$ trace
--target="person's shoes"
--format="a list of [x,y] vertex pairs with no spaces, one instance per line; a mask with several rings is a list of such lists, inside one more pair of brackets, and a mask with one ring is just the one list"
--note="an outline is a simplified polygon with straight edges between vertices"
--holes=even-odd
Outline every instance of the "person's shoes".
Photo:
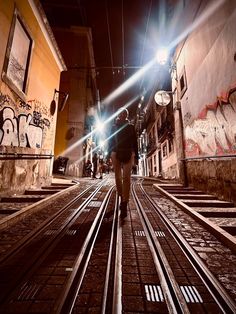
[[128,202],[127,201],[123,201],[120,203],[120,207],[121,213],[120,215],[121,219],[125,219],[123,218],[127,217],[127,206]]
[[103,179],[103,177],[101,175],[99,179]]

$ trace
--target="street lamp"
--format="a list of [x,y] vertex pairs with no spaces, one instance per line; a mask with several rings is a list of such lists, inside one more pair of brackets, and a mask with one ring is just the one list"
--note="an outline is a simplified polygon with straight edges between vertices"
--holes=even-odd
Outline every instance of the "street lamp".
[[169,56],[169,52],[167,48],[166,47],[162,47],[159,49],[158,50],[156,54],[156,59],[159,64],[163,65],[167,63]]
[[172,92],[164,91],[165,90],[161,90],[157,92],[156,93],[154,97],[155,102],[160,106],[166,106],[170,103],[171,99],[169,94],[172,94]]
[[97,119],[96,125],[96,129],[97,131],[102,132],[104,129],[104,123],[102,121],[98,120]]
[[103,148],[105,143],[103,140],[100,140],[99,145],[102,149]]

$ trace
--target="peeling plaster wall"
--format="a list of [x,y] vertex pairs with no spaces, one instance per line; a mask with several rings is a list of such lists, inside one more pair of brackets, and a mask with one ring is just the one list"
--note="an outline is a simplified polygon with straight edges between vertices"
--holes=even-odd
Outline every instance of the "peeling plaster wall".
[[[207,192],[212,193],[223,199],[231,200],[236,202],[235,178],[236,150],[236,64],[235,56],[236,48],[235,26],[236,14],[236,2],[227,0],[215,11],[194,31],[189,35],[179,53],[177,63],[177,71],[179,75],[185,67],[187,87],[186,91],[180,100],[182,111],[184,128],[185,154],[187,158],[197,158],[187,160],[187,173],[189,184]],[[210,9],[214,1],[203,2],[196,19],[204,15],[205,9]],[[206,157],[214,157],[211,159]]]

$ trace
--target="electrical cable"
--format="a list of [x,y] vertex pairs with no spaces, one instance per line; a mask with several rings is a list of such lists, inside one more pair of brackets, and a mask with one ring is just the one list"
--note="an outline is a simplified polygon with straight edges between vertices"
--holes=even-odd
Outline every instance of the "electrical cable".
[[[124,63],[125,65],[124,60],[124,15],[123,0],[121,0],[121,9],[122,25],[122,64],[124,68]],[[124,74],[124,69],[123,71],[123,76]]]
[[[113,59],[112,49],[111,40],[110,29],[109,22],[109,18],[108,11],[107,0],[106,3],[106,17],[107,21],[108,35],[109,43],[110,53],[111,59],[111,63],[112,71],[114,66]],[[114,72],[113,73],[114,75]]]
[[150,4],[149,9],[147,20],[146,26],[144,39],[143,43],[143,47],[140,58],[140,66],[142,66],[143,60],[144,51],[146,43],[147,36],[147,32],[149,24],[150,17],[152,8],[152,0],[150,0]]
[[[143,47],[140,58],[140,66],[142,66],[143,62],[144,48],[145,50],[147,36],[147,32],[149,24],[150,17],[152,8],[152,0],[150,0],[150,2],[148,14],[146,26],[144,39],[143,43]],[[140,84],[140,89],[143,83],[144,78],[142,77]]]

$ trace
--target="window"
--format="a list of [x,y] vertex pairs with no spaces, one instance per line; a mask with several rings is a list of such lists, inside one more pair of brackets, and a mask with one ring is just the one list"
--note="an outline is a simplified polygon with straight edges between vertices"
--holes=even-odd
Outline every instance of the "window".
[[167,140],[162,146],[162,156],[163,158],[167,157]]
[[187,89],[187,85],[186,76],[185,67],[184,67],[182,72],[180,76],[179,85],[180,83],[179,87],[180,85],[180,98],[182,98]]
[[3,78],[16,92],[20,91],[25,93],[26,89],[29,66],[30,59],[32,47],[32,40],[22,21],[19,16],[16,10],[15,15],[13,20],[12,27],[10,32],[7,50],[7,53],[4,65],[4,69]]
[[154,165],[156,165],[156,155],[154,155]]
[[173,149],[173,139],[169,139],[168,143],[169,145],[169,153],[171,153]]

